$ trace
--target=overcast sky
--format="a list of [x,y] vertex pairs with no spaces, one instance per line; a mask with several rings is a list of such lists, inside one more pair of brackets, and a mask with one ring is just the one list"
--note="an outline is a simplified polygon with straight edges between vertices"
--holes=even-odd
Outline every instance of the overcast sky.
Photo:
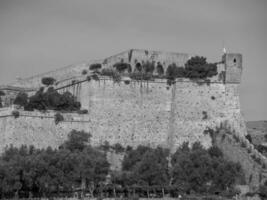
[[210,61],[217,61],[221,59],[223,42],[229,52],[243,53],[243,73],[241,89],[241,107],[247,120],[267,120],[267,67],[266,63],[267,55],[267,0],[261,0],[0,0],[0,84],[13,81],[17,77],[25,77],[83,61],[106,57],[131,48],[140,48],[156,50],[191,53],[205,56]]

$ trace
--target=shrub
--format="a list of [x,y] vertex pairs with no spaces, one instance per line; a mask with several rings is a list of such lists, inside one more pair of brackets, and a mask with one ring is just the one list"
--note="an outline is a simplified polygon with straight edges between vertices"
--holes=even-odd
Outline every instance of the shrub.
[[115,63],[113,66],[113,68],[114,68],[119,72],[121,73],[125,71],[126,70],[130,73],[132,71],[131,66],[130,64],[121,62],[117,62],[119,63]]
[[217,75],[217,66],[216,64],[208,63],[206,62],[206,58],[197,56],[195,56],[188,60],[186,64],[185,65],[185,75],[187,78],[194,79],[203,79],[209,77],[213,77],[211,76]]
[[91,64],[89,67],[90,70],[97,70],[103,67],[102,66],[100,63],[94,63],[96,64]]
[[82,109],[84,110],[78,110],[77,113],[80,114],[88,114],[88,110],[86,109]]
[[96,81],[99,81],[100,80],[97,74],[93,74],[92,76],[91,74],[91,78]]
[[144,72],[147,73],[153,73],[155,68],[154,63],[152,62],[146,61],[142,66]]
[[91,77],[89,76],[87,76],[86,79],[89,83],[91,81]]
[[0,91],[0,96],[4,96],[5,94],[5,92],[1,90]]
[[112,149],[113,147],[113,149],[116,153],[120,153],[124,152],[125,149],[124,148],[120,143],[115,143],[117,144],[113,145]]
[[84,69],[82,72],[82,75],[86,75],[87,74],[87,70]]
[[44,88],[42,88],[29,98],[28,102],[24,107],[25,110],[32,111],[35,109],[40,110],[48,110],[46,109],[65,111],[76,111],[80,110],[81,105],[80,102],[76,101],[74,96],[69,92],[68,91],[63,93],[63,94],[58,93],[53,87],[49,87],[47,91],[45,93],[43,89]]
[[108,68],[104,68],[106,69],[102,69],[101,74],[101,75],[106,76],[108,76],[112,78],[114,82],[120,82],[121,80],[121,75],[116,70]]
[[15,117],[13,118],[18,118],[20,115],[19,111],[15,110],[11,112],[13,113],[11,114]]
[[61,113],[56,113],[54,117],[55,124],[57,125],[59,122],[64,121],[64,119],[63,115],[59,114]]
[[211,96],[211,99],[213,100],[217,99],[213,96]]
[[163,75],[164,73],[164,69],[160,62],[158,62],[157,65],[156,69],[157,71],[158,76],[159,75]]
[[53,78],[51,77],[43,77],[41,81],[43,82],[41,83],[47,86],[52,85],[57,81]]
[[173,79],[181,77],[184,77],[185,75],[185,71],[183,67],[177,67],[175,63],[174,63],[170,65],[169,65],[166,71],[166,75],[168,79]]
[[130,84],[130,80],[124,80],[124,82],[127,86],[128,85]]
[[27,105],[28,101],[28,95],[26,93],[22,92],[21,92],[19,93],[18,93],[13,103],[20,106],[24,106],[23,107]]
[[142,71],[142,66],[138,61],[135,66],[135,71],[140,72]]

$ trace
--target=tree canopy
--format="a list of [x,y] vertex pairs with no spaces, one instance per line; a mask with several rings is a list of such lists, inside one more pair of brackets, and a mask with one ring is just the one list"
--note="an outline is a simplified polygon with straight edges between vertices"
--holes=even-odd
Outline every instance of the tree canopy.
[[53,85],[56,81],[53,77],[43,77],[41,81],[42,83],[43,84],[47,86]]
[[32,146],[22,146],[19,148],[11,146],[7,148],[0,158],[0,193],[1,197],[12,197],[17,192],[21,196],[28,197],[30,191],[35,196],[49,196],[56,192],[73,191],[73,189],[83,187],[87,188],[92,184],[96,185],[105,180],[109,167],[105,154],[100,151],[96,148],[92,147],[89,142],[90,134],[81,131],[72,131],[69,136],[68,140],[58,149],[53,149],[49,147],[45,149],[37,149]]
[[76,101],[75,97],[69,92],[68,91],[63,93],[63,94],[58,93],[53,87],[49,87],[46,92],[42,86],[35,94],[29,97],[26,93],[19,93],[16,97],[13,104],[17,104],[24,107],[25,110],[31,111],[35,109],[38,110],[46,110],[51,109],[49,110],[68,111],[76,111],[80,110],[81,106],[80,102]]

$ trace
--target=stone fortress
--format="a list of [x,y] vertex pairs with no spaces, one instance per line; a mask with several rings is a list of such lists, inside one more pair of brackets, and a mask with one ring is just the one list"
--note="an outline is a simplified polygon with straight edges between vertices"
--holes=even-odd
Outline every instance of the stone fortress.
[[[82,70],[87,70],[91,64],[98,63],[102,64],[102,68],[110,68],[117,62],[129,63],[134,71],[136,64],[148,61],[162,65],[165,72],[169,64],[174,63],[178,66],[183,66],[192,55],[181,53],[175,53],[132,49],[102,60],[96,60],[69,66],[28,78],[18,80],[5,86],[0,86],[0,90],[7,94],[2,99],[4,106],[0,111],[0,151],[7,145],[19,146],[23,144],[32,145],[42,148],[49,146],[56,147],[62,143],[72,129],[83,130],[92,134],[91,141],[93,145],[98,145],[107,141],[111,144],[119,143],[125,146],[149,145],[153,147],[158,146],[168,147],[173,151],[184,142],[194,143],[199,140],[206,148],[212,145],[212,139],[208,134],[204,134],[207,129],[215,129],[224,123],[238,137],[243,139],[249,148],[265,163],[266,159],[245,141],[246,130],[245,122],[241,113],[238,88],[241,80],[242,66],[242,55],[234,53],[224,54],[217,64],[218,75],[214,76],[207,81],[197,81],[185,78],[177,78],[173,85],[168,85],[166,79],[156,78],[152,80],[135,80],[128,77],[123,77],[121,82],[117,83],[107,76],[99,76],[99,80],[87,80],[87,75],[82,74]],[[35,93],[42,84],[41,81],[42,77],[54,77],[57,81],[55,88],[60,92],[70,91],[81,103],[82,108],[87,109],[89,114],[63,113],[64,120],[56,125],[54,119],[55,111],[44,112],[19,110],[20,116],[15,119],[11,112],[16,108],[11,105],[15,95],[21,91],[31,94]],[[230,138],[227,144],[222,143],[218,144],[233,161],[240,161],[247,174],[246,179],[255,187],[262,181],[262,167],[253,161],[245,151],[237,151],[235,143],[231,143]],[[124,83],[127,79],[129,84]]]
[[[88,109],[88,115],[66,114],[62,123],[55,125],[53,112],[48,113],[20,111],[20,118],[8,117],[9,109],[5,108],[0,114],[3,116],[0,120],[1,140],[1,149],[8,144],[32,144],[43,148],[48,145],[57,146],[72,129],[85,130],[92,134],[92,142],[97,145],[106,141],[112,144],[117,143],[133,146],[140,144],[155,146],[159,145],[169,147],[174,149],[185,141],[193,142],[199,141],[206,147],[211,145],[211,138],[203,134],[204,129],[217,127],[223,122],[228,121],[238,134],[245,134],[246,131],[240,109],[238,90],[241,77],[242,65],[242,58],[240,54],[226,54],[223,63],[218,64],[218,75],[211,78],[209,84],[201,84],[185,78],[177,79],[175,84],[170,86],[166,84],[166,79],[156,79],[152,81],[142,81],[130,80],[130,84],[118,83],[107,77],[100,77],[100,81],[83,81],[87,77],[82,75],[82,70],[88,70],[90,63],[101,63],[103,68],[108,68],[121,61],[129,63],[133,66],[138,62],[152,61],[162,63],[165,72],[168,65],[174,63],[178,66],[183,66],[191,56],[187,54],[173,53],[139,50],[130,50],[102,60],[62,68],[55,71],[19,80],[1,89],[3,90],[16,93],[15,88],[33,93],[42,85],[41,81],[42,77],[54,77],[58,82],[56,87],[59,92],[71,91],[81,103],[82,108]],[[7,105],[13,99],[7,96],[4,101]]]

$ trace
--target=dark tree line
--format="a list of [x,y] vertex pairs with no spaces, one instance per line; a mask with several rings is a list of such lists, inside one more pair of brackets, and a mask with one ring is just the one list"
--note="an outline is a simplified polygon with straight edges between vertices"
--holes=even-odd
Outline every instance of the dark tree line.
[[229,193],[233,191],[233,187],[237,182],[244,181],[242,169],[239,164],[225,160],[221,151],[216,147],[212,147],[208,149],[203,148],[199,143],[194,143],[191,149],[189,148],[188,143],[184,143],[175,153],[171,155],[168,149],[158,148],[154,149],[144,146],[138,146],[137,149],[129,149],[126,154],[122,164],[122,172],[113,172],[112,177],[112,184],[124,187],[130,187],[135,188],[136,192],[146,193],[149,197],[149,192],[161,189],[159,193],[172,193],[175,197],[175,193],[205,193],[218,194],[223,192],[227,192]]
[[21,197],[37,196],[48,196],[55,195],[59,193],[70,192],[76,189],[91,188],[95,188],[100,183],[104,181],[109,170],[109,163],[107,162],[105,154],[96,148],[92,147],[89,142],[90,134],[83,132],[72,131],[67,141],[57,149],[48,148],[46,149],[38,149],[32,146],[21,146],[20,148],[12,147],[7,148],[0,158],[0,197],[12,197],[16,194]]
[[125,152],[121,171],[110,171],[106,156],[108,149],[106,144],[99,147],[92,147],[90,144],[90,134],[80,131],[73,130],[69,135],[68,140],[63,143],[58,149],[46,148],[48,149],[38,149],[32,146],[11,147],[7,148],[0,158],[0,197],[13,197],[17,195],[21,197],[37,196],[47,196],[72,195],[76,191],[86,191],[93,196],[113,196],[122,195],[129,196],[136,195],[145,197],[149,197],[151,193],[163,195],[168,193],[172,196],[183,194],[197,193],[201,194],[206,193],[215,194],[225,192],[229,193],[235,184],[243,179],[243,174],[240,165],[224,159],[222,153],[218,148],[214,147],[207,149],[203,148],[200,143],[196,143],[190,148],[188,143],[184,143],[174,154],[170,154],[169,150],[160,147],[152,148],[145,146],[139,146],[135,149],[128,147],[123,149],[118,145],[114,145],[114,149],[118,149]]

